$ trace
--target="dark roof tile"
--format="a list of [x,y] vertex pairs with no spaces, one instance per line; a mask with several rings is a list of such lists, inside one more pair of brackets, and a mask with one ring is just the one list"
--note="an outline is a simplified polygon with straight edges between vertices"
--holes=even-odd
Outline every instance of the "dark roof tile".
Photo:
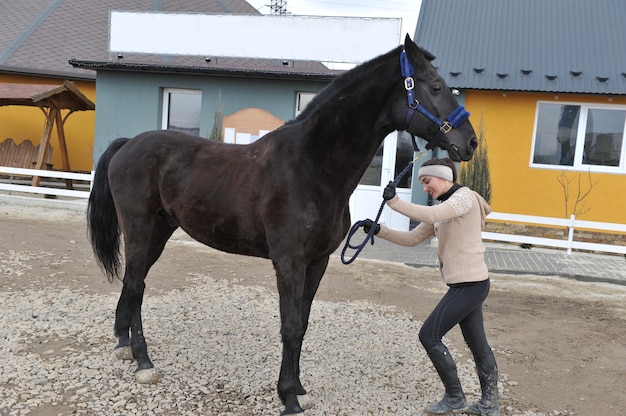
[[[231,14],[260,14],[245,0],[162,0],[158,2],[150,0],[3,0],[0,10],[0,72],[39,74],[49,76],[90,79],[95,79],[95,72],[83,66],[73,66],[67,61],[74,60],[116,63],[118,57],[110,55],[108,46],[109,30],[109,14],[111,10]],[[194,57],[128,54],[122,61],[127,64],[134,63],[146,66],[177,65],[188,67],[211,65],[215,67],[244,70],[297,73],[322,72],[334,73],[320,63],[297,61],[285,66],[275,60],[219,58],[210,63],[205,62],[204,58]],[[154,4],[161,5],[155,10]]]
[[[436,56],[435,64],[450,86],[458,88],[524,91],[562,92],[626,95],[626,77],[622,75],[626,69],[626,0],[423,0],[415,36],[416,42]],[[457,77],[449,76],[451,72],[461,72]]]

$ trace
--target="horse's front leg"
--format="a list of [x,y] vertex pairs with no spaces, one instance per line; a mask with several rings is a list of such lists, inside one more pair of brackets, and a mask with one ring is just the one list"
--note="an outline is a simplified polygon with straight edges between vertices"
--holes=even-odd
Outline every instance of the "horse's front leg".
[[306,333],[308,326],[312,303],[328,265],[329,259],[328,255],[310,262],[306,270],[306,278],[303,296],[302,321],[304,333]]
[[[274,262],[277,276],[281,321],[281,335],[283,347],[281,368],[277,388],[279,396],[285,407],[282,415],[302,413],[303,409],[299,404],[297,396],[306,393],[299,379],[299,363],[304,331],[302,323],[302,304],[305,281],[305,264],[294,264],[290,259],[286,262]],[[289,263],[291,267],[286,267],[285,263]]]
[[[306,269],[306,275],[302,301],[301,315],[303,339],[307,331],[312,304],[322,278],[326,270],[329,260],[329,255],[310,262]],[[313,400],[308,396],[306,391],[300,383],[299,374],[300,376],[299,359],[298,360],[297,383],[298,381],[297,392],[298,400],[301,407],[305,410],[313,406]]]

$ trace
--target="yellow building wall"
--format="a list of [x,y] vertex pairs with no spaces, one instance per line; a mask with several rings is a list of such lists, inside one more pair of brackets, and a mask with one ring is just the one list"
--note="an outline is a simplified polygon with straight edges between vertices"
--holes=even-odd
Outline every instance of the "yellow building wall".
[[[66,119],[64,127],[70,167],[74,171],[90,171],[92,166],[95,120],[95,111],[78,111],[73,113]],[[45,124],[45,116],[42,110],[37,107],[25,106],[0,106],[0,141],[12,137],[17,144],[29,138],[36,145],[40,143]],[[64,80],[55,78],[0,74],[0,83],[42,84],[61,85]],[[54,169],[62,169],[58,137],[55,126],[52,133],[51,142],[53,150],[51,162]],[[77,88],[88,98],[95,103],[95,81],[74,81]],[[62,117],[67,116],[68,110],[62,110]]]
[[[626,97],[588,96],[577,95],[491,91],[467,91],[465,106],[471,114],[470,120],[477,131],[482,118],[487,143],[492,185],[492,208],[497,212],[563,218],[567,217],[565,205],[564,187],[558,181],[559,176],[564,173],[572,180],[569,189],[573,199],[579,190],[578,179],[580,173],[582,191],[588,189],[588,173],[565,169],[561,170],[530,168],[535,113],[537,101],[593,103],[626,105]],[[588,197],[584,199],[587,212],[576,217],[582,220],[626,224],[626,174],[607,174],[591,173],[591,181],[596,183]]]

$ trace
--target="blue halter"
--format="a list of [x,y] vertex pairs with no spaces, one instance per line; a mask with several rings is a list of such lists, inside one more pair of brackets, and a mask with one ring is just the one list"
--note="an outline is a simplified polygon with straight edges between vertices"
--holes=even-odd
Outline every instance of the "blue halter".
[[[432,138],[428,142],[426,146],[428,150],[434,148],[441,138],[453,128],[457,128],[462,123],[469,118],[469,112],[465,111],[464,106],[459,106],[447,117],[445,122],[440,121],[439,119],[427,110],[415,99],[414,92],[414,68],[408,60],[405,51],[402,51],[400,58],[401,70],[407,95],[408,104],[409,110],[405,121],[405,125],[404,129],[406,130],[416,110],[420,112],[433,122],[439,126],[439,132]],[[351,240],[354,235],[365,223],[365,221],[357,221],[349,230],[345,245],[341,253],[341,261],[346,265],[353,262],[365,247],[369,240],[374,245],[374,233],[386,202],[382,201],[378,213],[364,241],[357,245],[352,245]],[[413,161],[409,162],[402,172],[399,173],[393,182],[397,184],[404,175],[412,169],[415,160],[421,156],[422,152],[418,148],[413,136],[413,145],[415,152],[419,152],[417,158]],[[357,250],[350,259],[346,259],[346,251],[349,249]]]
[[404,85],[407,92],[407,102],[409,109],[405,121],[405,125],[404,129],[408,129],[409,124],[416,110],[424,115],[433,122],[439,126],[439,131],[437,135],[430,139],[426,145],[426,149],[433,149],[442,137],[454,128],[456,128],[469,118],[470,113],[466,111],[463,106],[458,106],[443,122],[421,105],[414,95],[414,68],[406,56],[406,52],[403,50],[400,56],[401,73],[404,78]]

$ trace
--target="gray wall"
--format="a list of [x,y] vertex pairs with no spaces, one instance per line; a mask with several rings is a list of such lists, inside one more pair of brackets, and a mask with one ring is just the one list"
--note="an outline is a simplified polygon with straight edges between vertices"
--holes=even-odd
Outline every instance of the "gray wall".
[[307,81],[294,81],[282,79],[263,79],[212,77],[199,75],[154,74],[102,71],[97,74],[95,138],[93,159],[97,161],[110,142],[119,137],[133,137],[142,132],[161,128],[163,88],[197,89],[202,91],[202,107],[200,136],[208,137],[213,127],[214,114],[219,101],[223,115],[229,115],[245,108],[254,107],[261,108],[286,121],[295,117],[296,92],[318,92],[328,84],[323,82]]

